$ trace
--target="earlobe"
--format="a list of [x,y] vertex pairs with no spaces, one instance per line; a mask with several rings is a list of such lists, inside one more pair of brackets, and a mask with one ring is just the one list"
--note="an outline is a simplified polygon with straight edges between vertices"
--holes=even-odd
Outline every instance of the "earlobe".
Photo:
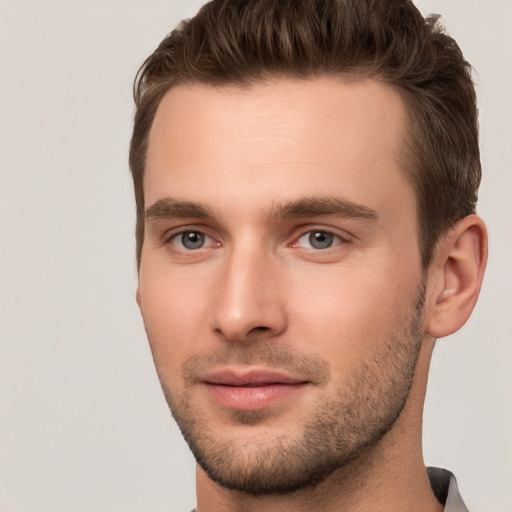
[[460,329],[470,316],[479,294],[487,260],[487,233],[485,225],[481,218],[476,215],[471,215],[459,221],[438,243],[434,260],[429,271],[429,276],[432,280],[431,285],[431,300],[426,328],[426,333],[435,338],[444,337]]

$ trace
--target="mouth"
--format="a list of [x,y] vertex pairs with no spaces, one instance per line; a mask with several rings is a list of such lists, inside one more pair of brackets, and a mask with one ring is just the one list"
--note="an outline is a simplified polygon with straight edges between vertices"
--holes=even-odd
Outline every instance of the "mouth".
[[218,405],[224,408],[239,410],[261,410],[290,399],[309,384],[308,380],[279,371],[260,369],[255,369],[247,371],[237,371],[233,369],[211,372],[202,379],[211,399]]

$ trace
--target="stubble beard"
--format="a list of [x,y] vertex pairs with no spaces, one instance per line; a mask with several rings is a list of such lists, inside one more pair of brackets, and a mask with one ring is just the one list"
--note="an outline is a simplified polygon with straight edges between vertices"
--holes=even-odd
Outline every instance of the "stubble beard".
[[[211,479],[222,487],[255,496],[288,494],[317,484],[337,471],[364,457],[390,431],[400,415],[407,401],[423,339],[422,329],[425,294],[425,287],[423,282],[419,287],[411,313],[394,328],[394,333],[377,345],[379,349],[370,360],[363,361],[358,369],[331,400],[320,403],[305,424],[297,426],[296,434],[293,438],[284,435],[267,439],[255,438],[251,446],[247,446],[247,437],[239,444],[236,438],[224,438],[209,427],[207,415],[195,407],[188,388],[173,394],[162,378],[161,384],[170,409],[197,462]],[[243,355],[237,345],[207,357],[199,356],[185,365],[185,374],[199,364],[208,364],[229,355],[229,361],[263,363],[276,367],[290,368],[290,363],[328,381],[327,364],[315,357],[298,359],[290,349],[261,340],[245,346]],[[269,411],[233,411],[232,418],[235,424],[251,426],[264,423]]]

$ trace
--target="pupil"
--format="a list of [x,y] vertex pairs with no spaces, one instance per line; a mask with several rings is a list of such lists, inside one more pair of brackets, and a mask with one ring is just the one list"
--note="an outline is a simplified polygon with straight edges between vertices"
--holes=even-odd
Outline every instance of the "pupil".
[[324,249],[332,246],[333,242],[333,235],[330,233],[320,231],[318,232],[312,232],[309,237],[309,239],[311,246],[317,249]]
[[187,232],[182,235],[182,242],[184,247],[188,249],[197,249],[202,247],[204,243],[204,235],[200,233],[194,232]]

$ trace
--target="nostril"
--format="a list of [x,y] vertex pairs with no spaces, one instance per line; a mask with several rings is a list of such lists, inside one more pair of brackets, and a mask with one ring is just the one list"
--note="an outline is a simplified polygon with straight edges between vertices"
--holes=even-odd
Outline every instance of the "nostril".
[[266,332],[270,330],[270,328],[265,326],[257,326],[252,329],[251,328],[251,332]]

